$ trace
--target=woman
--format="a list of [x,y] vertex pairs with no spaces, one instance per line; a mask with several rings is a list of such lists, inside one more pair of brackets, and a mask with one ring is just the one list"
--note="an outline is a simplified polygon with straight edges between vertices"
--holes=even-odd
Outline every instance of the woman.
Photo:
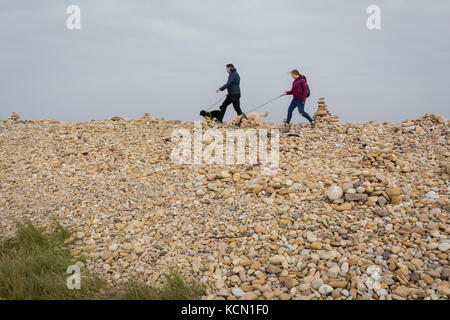
[[288,109],[287,119],[285,125],[285,132],[289,131],[290,127],[290,123],[292,116],[293,110],[297,107],[301,115],[307,119],[310,123],[312,128],[314,129],[315,123],[308,113],[307,114],[304,110],[308,88],[307,90],[307,82],[305,77],[301,75],[298,70],[294,69],[290,73],[294,79],[291,91],[286,91],[283,95],[293,95],[293,99]]

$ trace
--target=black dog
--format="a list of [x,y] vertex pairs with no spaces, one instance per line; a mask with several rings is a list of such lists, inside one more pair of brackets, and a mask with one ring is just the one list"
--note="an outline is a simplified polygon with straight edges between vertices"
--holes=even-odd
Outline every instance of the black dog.
[[208,111],[202,110],[201,109],[200,116],[201,116],[205,118],[210,118],[211,120],[218,119],[219,119],[221,111],[219,110],[215,110],[207,112]]

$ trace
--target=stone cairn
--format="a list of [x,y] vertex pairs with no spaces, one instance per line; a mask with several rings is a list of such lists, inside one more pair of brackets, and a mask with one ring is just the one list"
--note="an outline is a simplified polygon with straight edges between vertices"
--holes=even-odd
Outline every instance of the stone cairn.
[[151,116],[149,112],[145,112],[143,116],[137,119],[137,121],[141,122],[154,123],[162,123],[165,122],[161,119],[156,119]]
[[145,112],[144,116],[142,118],[146,120],[152,120],[152,118],[149,112]]
[[323,97],[318,100],[318,108],[313,117],[315,122],[318,123],[334,123],[339,122],[339,116],[335,115],[333,115],[328,111],[327,106],[325,102],[325,99]]
[[9,120],[16,121],[20,120],[20,116],[14,112],[13,112],[10,117]]

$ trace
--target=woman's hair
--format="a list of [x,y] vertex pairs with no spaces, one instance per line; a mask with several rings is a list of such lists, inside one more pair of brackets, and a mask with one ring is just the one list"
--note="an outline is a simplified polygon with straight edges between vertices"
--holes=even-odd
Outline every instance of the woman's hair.
[[299,71],[296,69],[294,69],[290,71],[290,74],[296,75],[300,75]]
[[229,68],[234,68],[234,65],[230,63],[231,64],[227,64],[226,67]]

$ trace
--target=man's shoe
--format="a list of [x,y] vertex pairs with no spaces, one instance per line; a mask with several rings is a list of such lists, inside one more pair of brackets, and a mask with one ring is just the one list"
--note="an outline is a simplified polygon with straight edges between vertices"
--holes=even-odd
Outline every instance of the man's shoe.
[[291,125],[290,123],[288,124],[285,123],[284,126],[284,132],[286,133],[290,131]]
[[316,122],[314,121],[312,122],[311,123],[311,128],[315,128],[316,124]]
[[213,120],[217,123],[222,123],[222,121],[218,119]]

